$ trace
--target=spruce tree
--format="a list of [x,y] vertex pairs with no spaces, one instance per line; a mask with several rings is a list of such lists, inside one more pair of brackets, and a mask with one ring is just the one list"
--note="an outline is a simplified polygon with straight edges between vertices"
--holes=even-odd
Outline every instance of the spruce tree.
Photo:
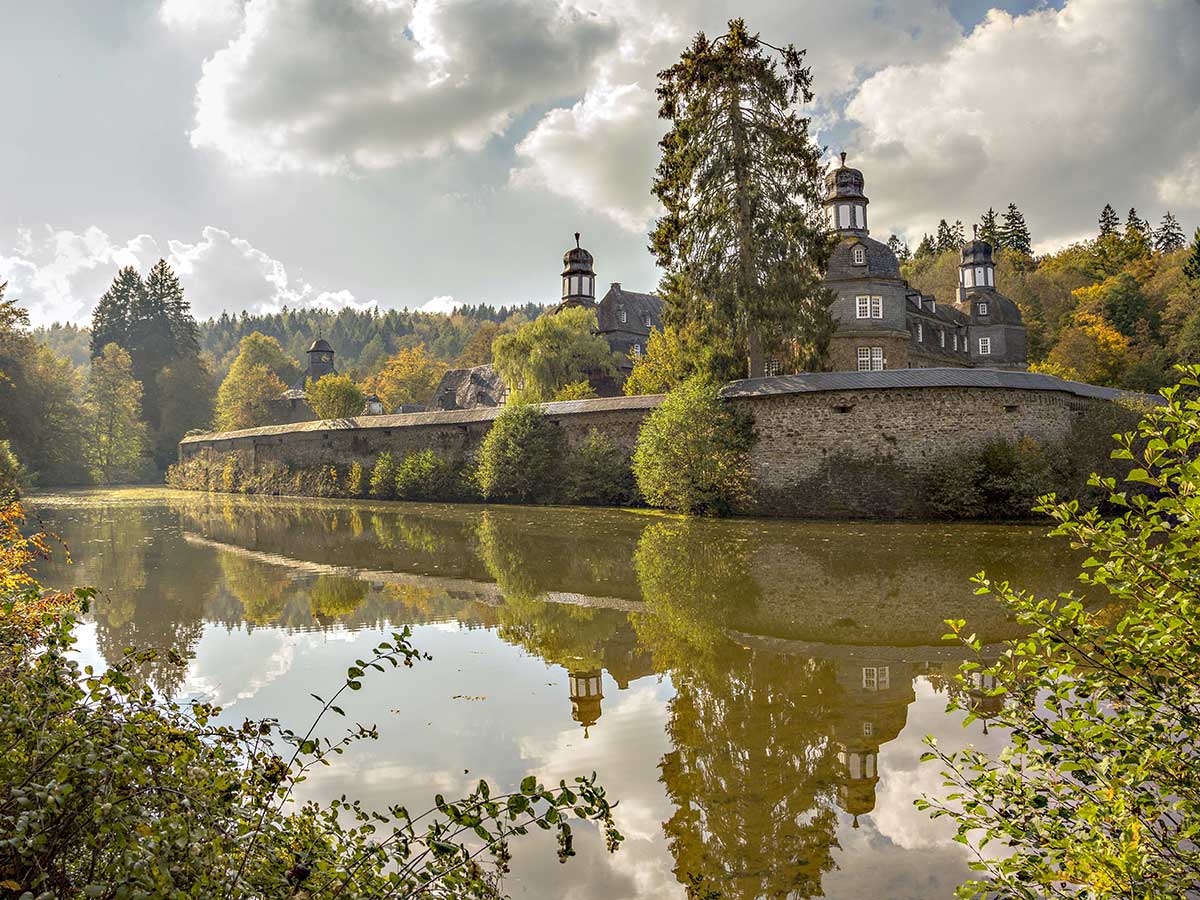
[[901,263],[909,260],[911,256],[908,245],[901,240],[896,234],[891,234],[887,242],[887,246]]
[[1131,208],[1128,213],[1123,238],[1125,252],[1130,259],[1138,259],[1149,255],[1151,249],[1149,224],[1139,217],[1135,208]]
[[961,220],[956,220],[952,230],[954,246],[950,249],[959,250],[965,242],[965,229]]
[[1160,253],[1171,253],[1183,248],[1185,244],[1185,236],[1178,221],[1168,210],[1164,215],[1159,227],[1154,234],[1154,249]]
[[1023,216],[1015,204],[1010,202],[1003,217],[1003,221],[1000,232],[1002,245],[1006,248],[1027,256],[1032,255],[1032,247],[1030,233]]
[[1105,237],[1117,234],[1119,219],[1111,204],[1106,204],[1100,214],[1099,221],[1100,236]]
[[1183,268],[1183,274],[1192,285],[1194,290],[1200,294],[1200,227],[1198,227],[1195,233],[1190,254]]
[[164,259],[160,259],[152,268],[145,279],[145,292],[151,305],[164,311],[169,324],[173,358],[199,353],[198,328],[178,277]]
[[956,248],[954,233],[951,227],[945,219],[941,219],[938,224],[936,232],[935,245],[936,252],[940,254]]
[[1126,235],[1128,236],[1132,233],[1136,233],[1148,242],[1150,234],[1150,227],[1148,222],[1140,218],[1135,208],[1131,207],[1128,213],[1126,223]]
[[925,232],[915,252],[914,258],[919,259],[925,258],[936,254],[936,245],[932,236]]
[[130,344],[129,324],[131,312],[135,304],[144,292],[144,286],[137,270],[130,265],[120,269],[112,284],[98,302],[92,316],[90,350],[92,358],[99,357],[108,343],[114,343],[128,351]]
[[1000,228],[997,213],[990,207],[981,217],[978,237],[992,246],[993,250],[999,250],[1003,246],[1000,235]]
[[742,19],[732,19],[727,33],[711,41],[700,32],[678,62],[659,74],[660,117],[673,123],[660,143],[662,153],[652,190],[665,209],[651,237],[651,248],[665,274],[661,286],[670,324],[696,330],[712,354],[714,375],[743,374],[746,358],[758,375],[766,353],[790,354],[789,368],[812,368],[823,358],[835,326],[827,308],[831,299],[820,278],[832,248],[826,233],[820,151],[809,136],[809,120],[799,115],[799,104],[812,101],[811,71],[803,65],[804,52],[790,45],[778,49],[750,33]]

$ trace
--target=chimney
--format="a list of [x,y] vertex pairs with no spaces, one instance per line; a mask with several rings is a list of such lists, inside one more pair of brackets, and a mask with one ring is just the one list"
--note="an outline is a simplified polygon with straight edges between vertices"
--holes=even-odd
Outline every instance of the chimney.
[[621,291],[621,282],[611,282],[611,290],[619,292]]

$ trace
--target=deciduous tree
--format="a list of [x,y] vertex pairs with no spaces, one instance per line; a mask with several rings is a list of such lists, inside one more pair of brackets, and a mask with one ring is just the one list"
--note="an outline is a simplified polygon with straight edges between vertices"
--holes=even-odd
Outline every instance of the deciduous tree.
[[722,349],[712,360],[724,360],[724,370],[713,374],[727,377],[743,376],[747,357],[753,374],[760,374],[765,356],[791,348],[804,360],[823,358],[831,334],[828,306],[831,299],[820,278],[831,248],[823,215],[820,152],[809,136],[809,120],[798,113],[799,105],[812,99],[810,70],[803,65],[804,52],[791,45],[779,48],[751,33],[742,19],[733,19],[724,35],[712,40],[701,32],[676,63],[659,74],[660,116],[673,124],[660,143],[662,155],[652,190],[665,209],[651,237],[651,248],[664,272],[661,288],[670,325],[696,327],[705,341]]
[[499,335],[493,346],[494,364],[504,382],[511,390],[514,402],[545,402],[554,398],[558,391],[566,385],[587,380],[592,376],[611,377],[617,372],[607,340],[595,333],[598,326],[594,311],[575,306],[556,313],[546,314],[512,332]]
[[269,423],[269,401],[279,397],[287,389],[272,367],[290,364],[276,340],[255,332],[242,339],[238,356],[218,390],[215,419],[216,428],[221,431],[255,427]]
[[385,412],[391,412],[406,404],[427,404],[431,399],[439,381],[447,369],[447,365],[427,352],[424,343],[419,343],[414,347],[403,349],[388,358],[379,372],[369,377],[364,384],[364,388],[379,395],[384,405]]
[[88,424],[88,436],[85,452],[95,480],[108,484],[130,479],[138,473],[145,440],[145,427],[141,419],[142,385],[134,378],[132,363],[128,352],[111,342],[92,362],[85,401]]
[[362,415],[365,404],[365,395],[349,376],[329,374],[314,381],[310,379],[306,383],[307,401],[320,420],[350,418]]

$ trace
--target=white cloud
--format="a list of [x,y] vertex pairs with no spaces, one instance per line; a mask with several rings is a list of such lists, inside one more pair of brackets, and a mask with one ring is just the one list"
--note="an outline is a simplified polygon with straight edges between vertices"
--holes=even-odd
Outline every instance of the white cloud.
[[1069,0],[1061,10],[1043,9],[1016,17],[994,9],[979,26],[932,62],[888,66],[864,81],[847,106],[847,116],[857,124],[855,162],[865,170],[875,226],[884,231],[928,231],[939,218],[974,220],[984,208],[1016,202],[1041,243],[1064,243],[1109,200],[1122,210],[1134,205],[1155,220],[1164,205],[1183,212],[1200,210],[1200,112],[1194,100],[1200,85],[1200,16],[1193,0]]
[[612,21],[556,0],[374,0],[351,0],[333,5],[317,0],[249,0],[242,31],[204,64],[196,95],[196,121],[191,137],[195,146],[215,149],[242,166],[257,170],[302,170],[320,172],[357,172],[384,168],[413,157],[434,155],[452,147],[478,149],[528,107],[579,92],[592,78],[595,59],[615,42],[618,32]]
[[240,0],[163,0],[159,8],[159,17],[163,24],[169,28],[190,34],[219,32],[234,28],[242,19],[242,5]]
[[449,314],[457,304],[453,295],[441,295],[434,297],[418,308],[424,312]]
[[133,265],[144,274],[159,258],[164,256],[180,277],[195,316],[200,320],[227,311],[273,312],[283,307],[319,306],[331,309],[350,307],[363,309],[374,305],[374,301],[359,302],[349,290],[321,291],[302,280],[291,278],[282,262],[222,229],[207,225],[194,243],[168,239],[165,254],[157,240],[144,233],[124,242],[115,241],[95,226],[80,233],[45,226],[40,232],[20,228],[10,255],[0,254],[0,281],[9,280],[8,297],[19,299],[28,310],[35,326],[56,321],[86,322],[97,300],[110,284],[120,266]]
[[612,86],[600,84],[570,109],[556,109],[547,114],[515,149],[523,163],[511,173],[514,186],[539,187],[578,201],[583,205],[607,216],[634,233],[644,230],[659,210],[658,202],[649,194],[650,178],[658,157],[657,142],[665,128],[656,117],[657,103],[653,93],[635,83]]

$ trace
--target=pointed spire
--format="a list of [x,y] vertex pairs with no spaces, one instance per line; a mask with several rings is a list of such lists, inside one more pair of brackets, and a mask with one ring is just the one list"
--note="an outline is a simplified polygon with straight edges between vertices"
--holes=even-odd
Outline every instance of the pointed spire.
[[846,164],[847,153],[843,150],[840,154],[841,165],[844,167]]
[[575,232],[574,235],[576,242],[576,247],[580,249],[580,239],[581,235],[580,232]]

